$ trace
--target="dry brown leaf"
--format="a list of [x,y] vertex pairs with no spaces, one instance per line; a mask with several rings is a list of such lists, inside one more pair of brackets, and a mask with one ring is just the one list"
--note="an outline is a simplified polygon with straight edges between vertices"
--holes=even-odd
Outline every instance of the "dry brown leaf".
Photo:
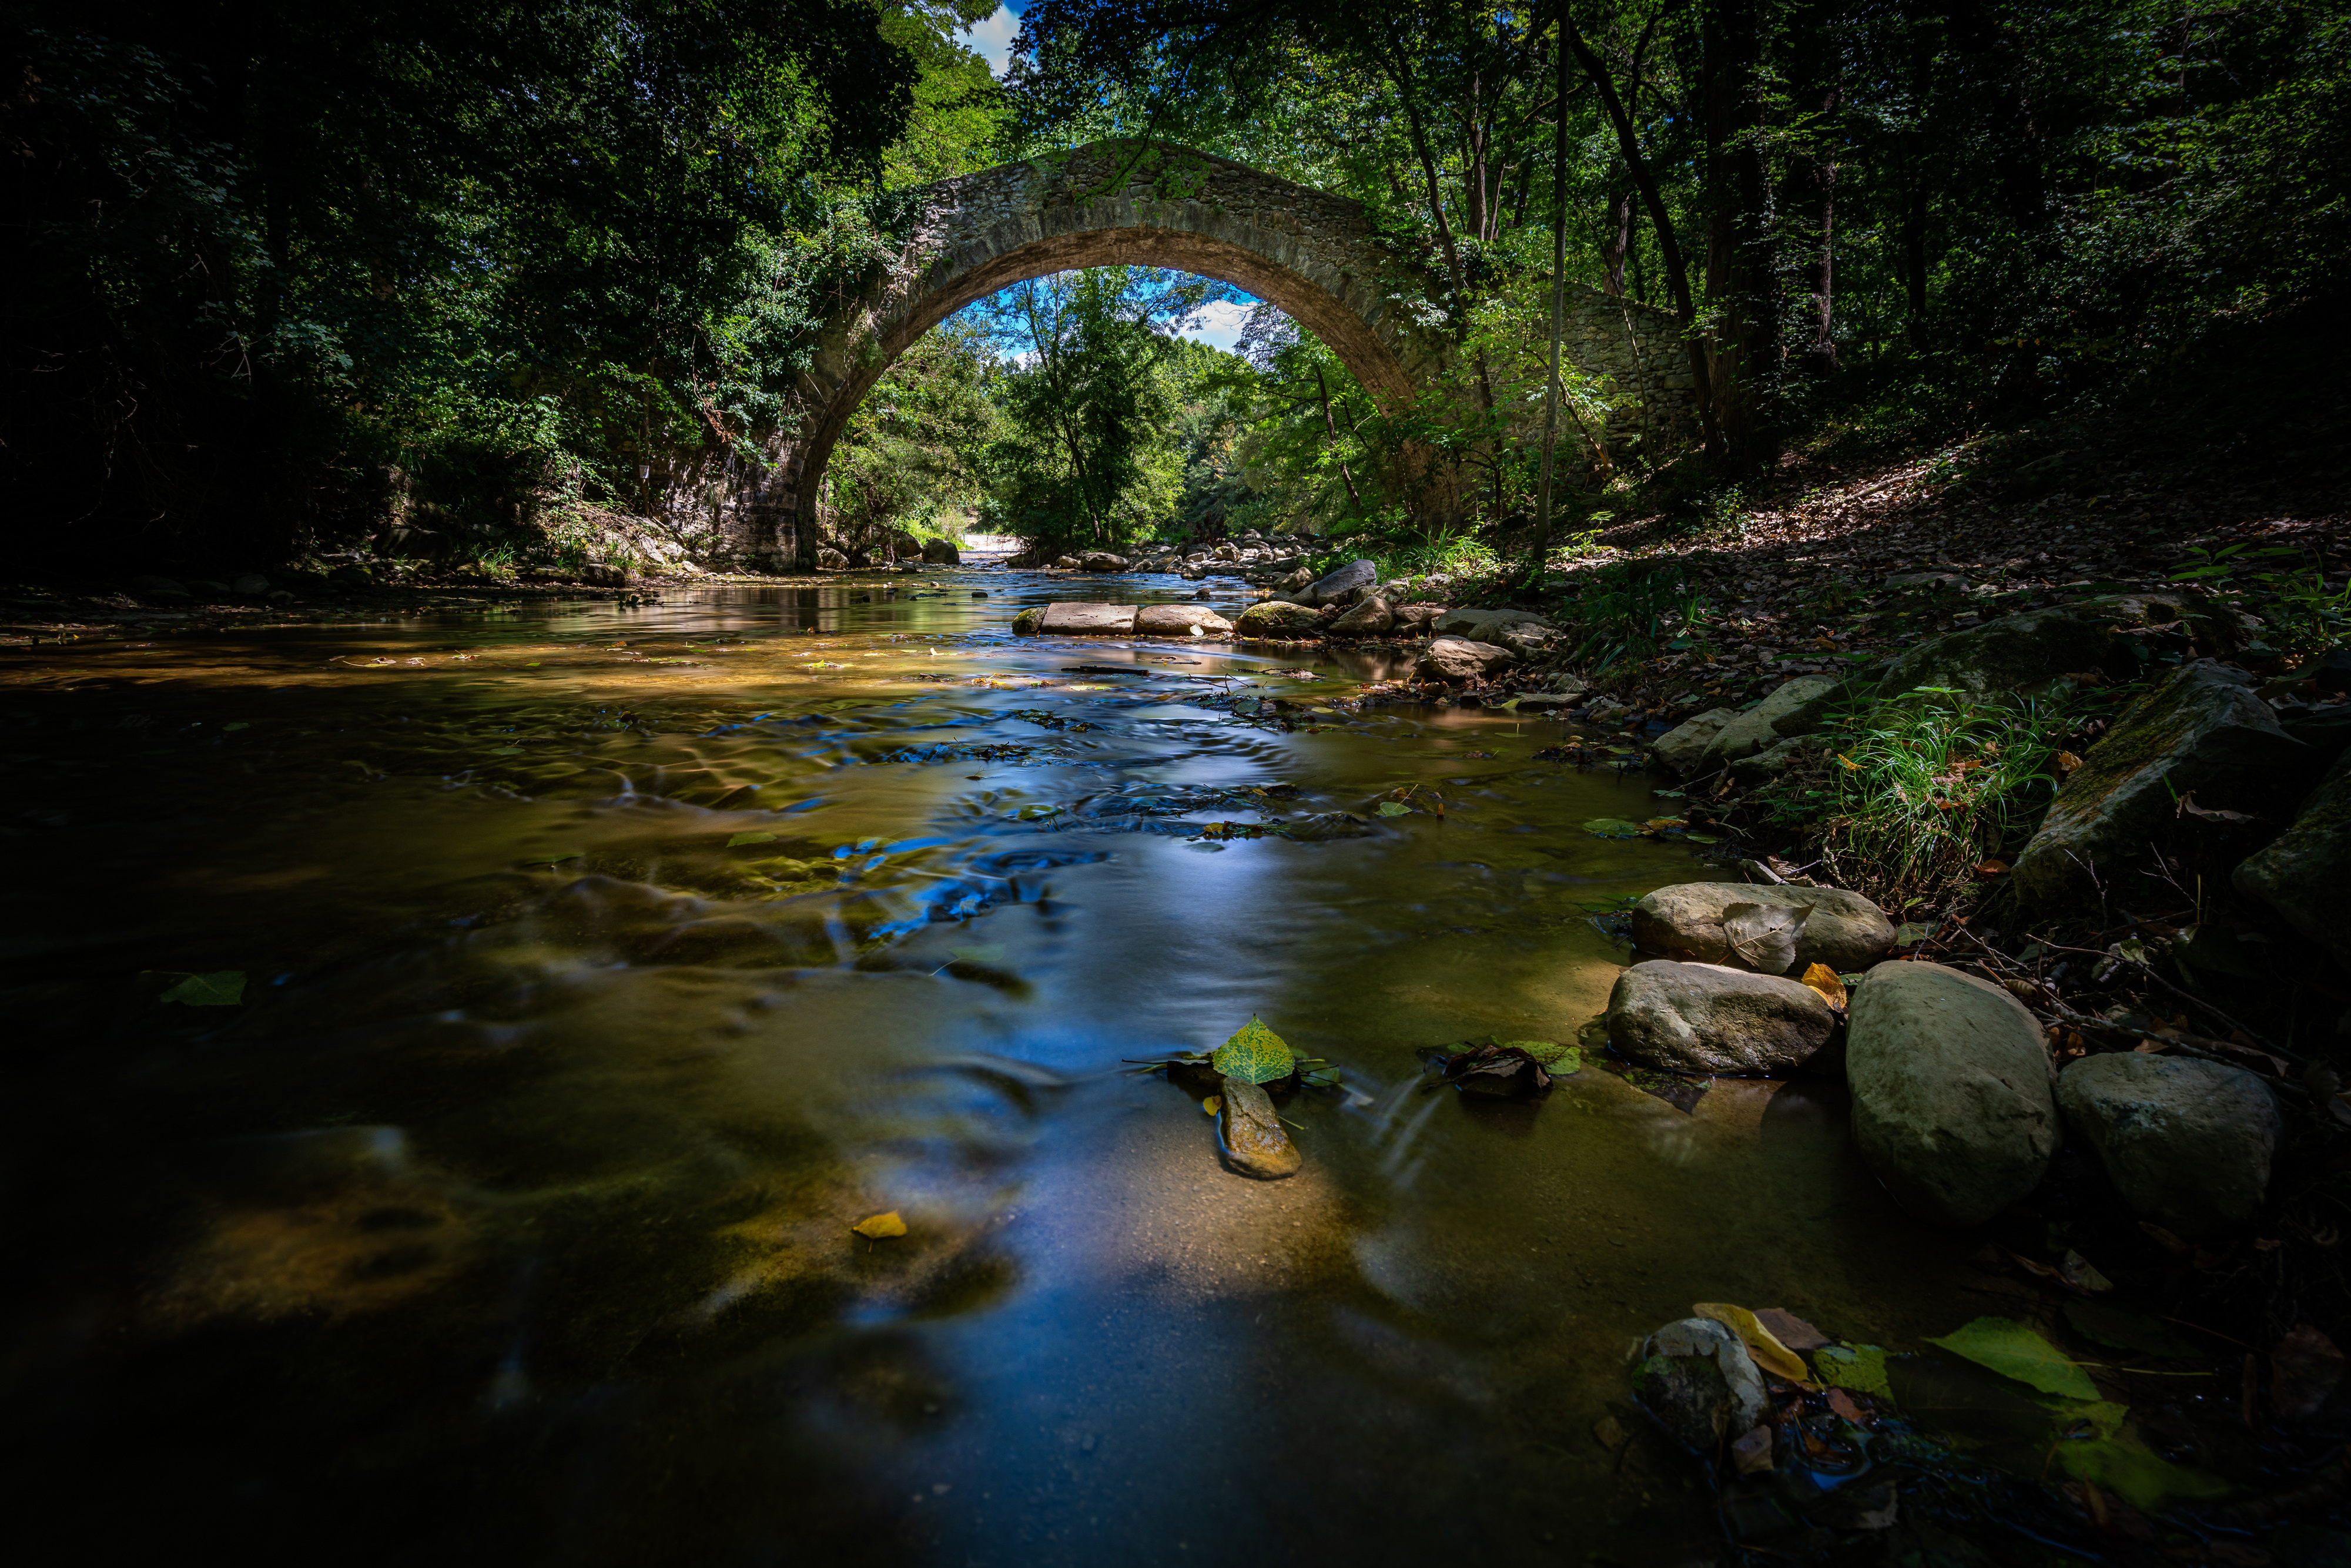
[[1987,879],[1993,878],[2006,873],[2010,868],[2008,863],[1995,858],[1986,858],[1976,864],[1973,869],[1975,874]]
[[1745,1343],[1757,1364],[1766,1371],[1787,1381],[1809,1388],[1813,1386],[1809,1366],[1777,1338],[1747,1309],[1733,1304],[1699,1302],[1694,1305],[1694,1313],[1729,1327]]
[[1847,1391],[1839,1386],[1829,1390],[1828,1402],[1833,1412],[1844,1419],[1855,1424],[1866,1424],[1870,1417]]
[[851,1228],[856,1233],[871,1239],[902,1237],[908,1234],[908,1228],[898,1212],[893,1210],[869,1217],[854,1224]]
[[1759,1426],[1735,1440],[1730,1446],[1730,1456],[1737,1473],[1742,1476],[1768,1472],[1772,1469],[1772,1433],[1769,1426]]
[[2084,759],[2069,751],[2060,750],[2055,759],[2058,766],[2063,772],[2069,775],[2084,765]]
[[1836,973],[1826,966],[1816,962],[1809,966],[1800,982],[1817,992],[1834,1008],[1843,1010],[1849,1006],[1849,995],[1845,987]]
[[1806,1321],[1781,1309],[1758,1309],[1754,1314],[1758,1322],[1782,1344],[1792,1351],[1804,1351],[1833,1343],[1830,1338]]

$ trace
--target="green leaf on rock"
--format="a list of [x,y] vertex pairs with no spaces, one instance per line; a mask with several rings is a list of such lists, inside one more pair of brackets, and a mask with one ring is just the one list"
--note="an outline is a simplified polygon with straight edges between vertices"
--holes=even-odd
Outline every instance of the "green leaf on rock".
[[1581,1046],[1548,1041],[1522,1040],[1503,1042],[1506,1048],[1514,1047],[1522,1050],[1552,1076],[1568,1076],[1583,1070]]
[[1981,1317],[1947,1335],[1927,1341],[1961,1357],[2046,1394],[2093,1403],[2099,1401],[2098,1390],[2080,1365],[2057,1350],[2031,1327],[2008,1318]]
[[1250,1022],[1217,1049],[1210,1057],[1210,1066],[1220,1074],[1256,1083],[1270,1082],[1290,1075],[1295,1060],[1290,1047],[1254,1016]]
[[1380,803],[1377,809],[1377,814],[1383,817],[1396,817],[1411,813],[1412,808],[1398,801],[1387,800]]
[[1601,818],[1586,821],[1583,826],[1586,831],[1605,839],[1627,839],[1642,835],[1643,830],[1640,825],[1622,819]]
[[1813,1352],[1813,1364],[1822,1384],[1889,1399],[1893,1398],[1886,1370],[1886,1353],[1882,1348],[1867,1345],[1828,1345]]
[[221,971],[192,975],[161,994],[161,1000],[192,1006],[241,1006],[247,974],[243,971]]

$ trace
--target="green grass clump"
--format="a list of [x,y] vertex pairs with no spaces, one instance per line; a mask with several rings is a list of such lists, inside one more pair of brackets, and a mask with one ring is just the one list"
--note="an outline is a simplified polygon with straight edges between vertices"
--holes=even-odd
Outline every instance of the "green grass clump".
[[1850,714],[1830,736],[1831,797],[1822,846],[1823,859],[1840,885],[1872,888],[1882,902],[1931,900],[1976,881],[1979,863],[2011,852],[2037,825],[2059,783],[2061,745],[2072,723],[2053,699],[2019,695],[1976,699],[1949,687],[1924,686]]

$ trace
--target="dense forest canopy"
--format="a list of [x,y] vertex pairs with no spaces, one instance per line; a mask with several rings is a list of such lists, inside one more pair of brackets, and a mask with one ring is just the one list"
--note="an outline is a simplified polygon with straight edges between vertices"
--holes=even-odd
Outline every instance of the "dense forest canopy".
[[1567,280],[1675,311],[1685,320],[1705,455],[1602,449],[1613,386],[1566,372],[1558,446],[1569,509],[1663,466],[1726,485],[1823,429],[1898,434],[2035,413],[2173,371],[2216,331],[2294,311],[2333,289],[2351,237],[2351,17],[2329,5],[1580,0],[1536,10],[1302,0],[1036,0],[1002,80],[958,37],[987,5],[580,0],[535,5],[364,4],[7,8],[17,66],[7,101],[5,497],[34,552],[63,560],[141,537],[167,550],[282,555],[376,537],[393,520],[444,551],[487,556],[590,510],[675,514],[727,476],[755,473],[825,305],[897,253],[914,190],[938,178],[1114,136],[1160,137],[1359,200],[1425,273],[1462,366],[1447,417],[1379,412],[1323,346],[1264,311],[1234,355],[1181,342],[1179,281],[1138,269],[1038,278],[918,344],[860,411],[826,501],[838,527],[943,527],[958,518],[1069,543],[1249,526],[1397,532],[1405,517],[1381,455],[1404,438],[1439,439],[1474,475],[1478,519],[1523,511],[1536,488],[1555,242]]

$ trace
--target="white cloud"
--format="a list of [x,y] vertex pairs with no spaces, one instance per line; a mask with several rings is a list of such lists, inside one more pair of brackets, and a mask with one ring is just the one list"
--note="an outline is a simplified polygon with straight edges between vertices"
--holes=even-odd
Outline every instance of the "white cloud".
[[1218,300],[1201,306],[1180,326],[1179,334],[1220,350],[1232,351],[1254,308],[1254,302]]
[[1008,69],[1011,47],[1019,26],[1019,18],[1006,6],[999,5],[994,14],[965,29],[957,37],[959,42],[982,56],[994,75],[1000,77]]

